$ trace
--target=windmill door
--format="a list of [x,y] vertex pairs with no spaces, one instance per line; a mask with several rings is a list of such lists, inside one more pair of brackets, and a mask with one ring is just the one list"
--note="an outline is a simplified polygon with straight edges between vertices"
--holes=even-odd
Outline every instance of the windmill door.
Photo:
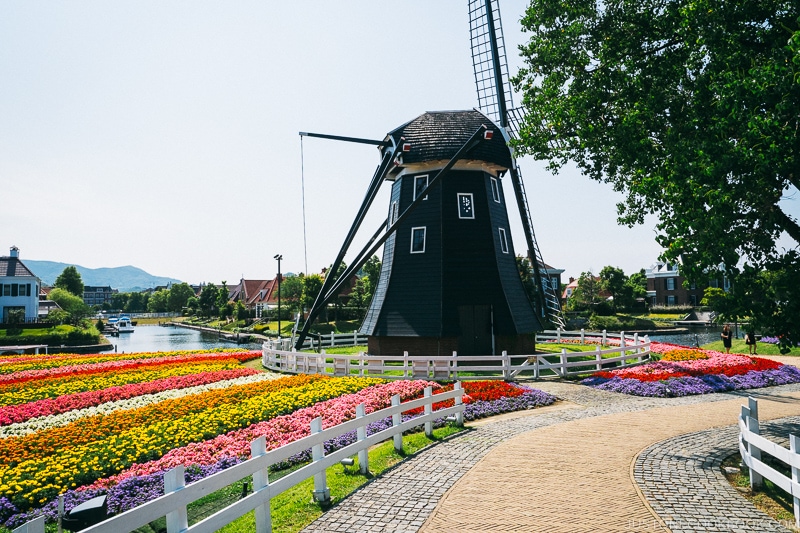
[[458,307],[459,320],[461,332],[458,343],[458,354],[463,355],[485,355],[493,353],[492,338],[492,309],[490,305],[466,305]]

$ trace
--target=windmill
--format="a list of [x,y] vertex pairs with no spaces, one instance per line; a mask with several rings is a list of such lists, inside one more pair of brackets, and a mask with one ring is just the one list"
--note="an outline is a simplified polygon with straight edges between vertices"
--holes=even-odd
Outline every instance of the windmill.
[[[511,138],[517,135],[516,126],[521,109],[514,108],[503,35],[498,0],[469,0],[470,39],[479,108],[502,127]],[[544,274],[547,268],[536,240],[527,197],[519,168],[515,159],[509,172],[516,199],[528,249],[528,255],[534,274],[534,278],[537,288],[537,300],[535,304],[540,315],[548,318],[557,327],[565,327],[558,294],[559,287],[555,287]]]
[[[546,316],[540,272],[544,264],[538,256],[527,204],[515,160],[508,146],[506,99],[495,80],[494,100],[491,96],[492,79],[509,83],[499,72],[497,29],[490,9],[484,11],[484,25],[472,3],[476,21],[471,23],[474,58],[478,50],[487,49],[497,76],[478,81],[480,105],[487,107],[494,101],[497,107],[494,118],[478,110],[427,112],[391,131],[381,141],[301,132],[301,136],[311,136],[369,144],[378,147],[381,158],[356,216],[295,344],[299,349],[316,317],[361,267],[383,245],[382,271],[361,331],[368,335],[370,354],[397,354],[406,351],[430,354],[449,354],[530,353],[534,343],[532,333],[542,329],[542,318]],[[540,295],[535,303],[528,300],[518,272],[501,179],[507,172],[512,178],[518,208],[523,217],[529,254],[540,259],[532,262]],[[392,183],[391,199],[386,218],[345,271],[335,277],[382,183]],[[476,75],[486,69],[485,53],[477,53]],[[481,37],[480,28],[485,26],[488,37]]]

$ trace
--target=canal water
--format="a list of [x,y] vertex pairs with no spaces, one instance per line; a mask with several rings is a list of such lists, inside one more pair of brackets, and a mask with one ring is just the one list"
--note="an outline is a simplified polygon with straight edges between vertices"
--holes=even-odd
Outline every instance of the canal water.
[[[654,334],[649,336],[650,340],[675,344],[692,347],[697,346],[702,346],[708,343],[721,340],[720,336],[722,329],[720,326],[694,326],[687,328],[689,332],[677,334]],[[738,335],[734,338],[743,338],[745,332],[741,327],[737,328],[733,328],[735,336],[738,330]]]
[[[237,344],[221,339],[215,334],[206,333],[191,329],[172,326],[136,326],[134,332],[121,334],[117,337],[106,337],[115,346],[118,353],[161,351],[196,350],[231,348],[236,348]],[[261,350],[261,343],[239,344],[241,348]]]

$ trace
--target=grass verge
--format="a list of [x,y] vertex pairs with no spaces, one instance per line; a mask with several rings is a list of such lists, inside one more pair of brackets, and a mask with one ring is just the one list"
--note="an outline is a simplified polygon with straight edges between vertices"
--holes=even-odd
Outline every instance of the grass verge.
[[800,531],[800,529],[793,527],[794,522],[793,503],[792,497],[765,478],[762,489],[754,492],[750,488],[749,471],[745,468],[735,473],[728,473],[727,469],[734,468],[738,470],[741,462],[741,456],[737,453],[724,460],[721,466],[726,479],[739,491],[741,495],[749,501],[757,508],[793,531]]

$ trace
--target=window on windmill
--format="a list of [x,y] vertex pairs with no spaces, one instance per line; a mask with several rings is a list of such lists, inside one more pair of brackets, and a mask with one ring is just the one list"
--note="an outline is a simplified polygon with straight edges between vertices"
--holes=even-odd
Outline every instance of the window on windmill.
[[390,218],[389,224],[391,225],[395,223],[397,221],[399,208],[397,200],[391,203]]
[[471,193],[457,193],[458,200],[459,218],[462,219],[474,219],[475,217],[474,211],[473,194]]
[[[420,176],[416,176],[414,179],[414,195],[413,199],[416,200],[418,196],[422,193],[422,191],[426,189],[428,185],[428,175],[424,175]],[[425,196],[424,200],[427,200],[427,196]]]
[[493,177],[490,178],[490,179],[492,195],[495,202],[500,203],[499,184],[497,179]]
[[509,253],[509,249],[506,234],[506,232],[504,228],[499,228],[499,234],[501,249],[502,253],[506,254]]
[[425,251],[426,227],[416,227],[412,228],[411,253],[424,253]]

